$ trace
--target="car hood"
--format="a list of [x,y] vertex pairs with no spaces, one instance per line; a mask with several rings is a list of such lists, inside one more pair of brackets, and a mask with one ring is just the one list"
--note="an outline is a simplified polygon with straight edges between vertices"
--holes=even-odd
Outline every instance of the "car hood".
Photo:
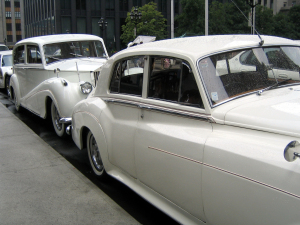
[[259,130],[293,136],[300,137],[300,86],[289,87],[263,92],[261,96],[255,94],[226,103],[213,113],[221,122],[223,119],[223,124],[236,126]]
[[47,69],[52,70],[59,68],[62,71],[77,71],[77,67],[78,67],[78,71],[82,72],[87,71],[94,71],[99,69],[107,60],[108,59],[102,58],[84,58],[80,59],[71,59],[59,61],[51,64],[47,66]]

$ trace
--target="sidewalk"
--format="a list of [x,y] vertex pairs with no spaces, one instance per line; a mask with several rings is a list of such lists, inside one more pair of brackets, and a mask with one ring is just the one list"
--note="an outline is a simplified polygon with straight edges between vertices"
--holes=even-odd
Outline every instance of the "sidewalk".
[[120,225],[124,224],[140,224],[84,176],[67,161],[40,138],[22,122],[0,103],[0,225],[26,224],[31,225],[66,224],[79,225],[116,224]]

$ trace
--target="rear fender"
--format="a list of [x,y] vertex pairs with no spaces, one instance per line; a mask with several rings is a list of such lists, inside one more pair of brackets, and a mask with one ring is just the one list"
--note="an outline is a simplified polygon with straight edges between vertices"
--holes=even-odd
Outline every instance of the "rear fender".
[[73,125],[72,133],[72,137],[75,143],[79,148],[79,149],[83,149],[87,146],[86,145],[87,132],[84,132],[85,128],[92,132],[97,142],[97,144],[100,150],[101,157],[105,166],[106,170],[109,169],[109,165],[107,147],[107,141],[101,125],[99,120],[98,120],[96,116],[89,112],[85,111],[78,111],[73,114],[72,121],[72,127]]

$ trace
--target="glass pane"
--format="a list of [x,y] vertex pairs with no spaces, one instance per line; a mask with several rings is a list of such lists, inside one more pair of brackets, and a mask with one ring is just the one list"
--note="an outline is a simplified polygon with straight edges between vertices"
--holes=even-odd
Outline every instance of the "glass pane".
[[14,53],[14,64],[24,63],[25,62],[24,57],[25,57],[24,46],[20,46],[18,47],[13,51]]
[[204,107],[198,88],[194,75],[190,67],[187,63],[183,62],[182,69],[182,73],[180,93],[180,102],[183,104],[196,107],[200,107],[202,108]]
[[100,28],[98,22],[100,19],[101,18],[92,18],[92,34],[100,37],[101,36],[100,33]]
[[120,93],[131,94],[141,96],[142,94],[143,75],[144,69],[144,57],[146,56],[138,56],[140,57],[135,57],[131,59],[126,60],[122,62],[122,68],[120,86]]
[[62,23],[61,28],[62,29],[61,32],[62,34],[66,33],[70,33],[71,31],[71,17],[61,17],[61,25]]
[[148,97],[151,98],[161,99],[173,101],[179,101],[179,88],[180,84],[181,64],[181,60],[172,58],[162,58],[151,58],[151,72],[150,76],[149,85]]
[[12,66],[12,55],[4,55],[2,61],[2,66]]
[[27,63],[31,63],[35,64],[40,63],[38,64],[42,63],[40,52],[38,46],[28,45],[27,46]]
[[107,56],[104,49],[102,42],[98,41],[96,41],[95,44],[96,49],[96,53],[97,57],[107,57]]
[[122,71],[122,65],[120,62],[116,64],[114,70],[110,86],[110,91],[114,93],[118,93],[119,91],[119,87],[120,79]]
[[52,44],[44,45],[44,50],[46,62],[48,64],[59,60],[72,58],[83,57],[106,57],[102,43],[99,41],[75,41],[73,42],[56,43]]
[[298,47],[280,47],[276,48],[257,48],[230,52],[214,55],[201,60],[198,65],[206,88],[207,94],[211,101],[212,105],[219,103],[225,100],[263,89],[268,88],[272,85],[276,84],[280,79],[285,80],[292,79],[286,83],[300,82],[299,74],[300,52]]
[[86,19],[84,18],[77,18],[77,33],[85,34],[86,32]]

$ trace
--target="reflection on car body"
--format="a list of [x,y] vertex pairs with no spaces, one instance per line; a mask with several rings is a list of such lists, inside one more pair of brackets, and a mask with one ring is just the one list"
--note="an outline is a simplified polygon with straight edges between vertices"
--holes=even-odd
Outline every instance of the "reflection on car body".
[[[256,35],[221,35],[173,39],[154,42],[129,48],[112,56],[101,70],[100,83],[87,98],[76,104],[72,117],[72,138],[80,149],[86,149],[94,173],[102,179],[108,174],[127,185],[150,202],[182,224],[205,224],[222,225],[243,224],[247,225],[260,224],[269,225],[300,224],[298,213],[300,206],[300,82],[296,77],[281,78],[274,70],[279,67],[289,72],[291,68],[296,71],[300,64],[296,59],[300,59],[299,44],[287,39],[262,35],[263,42]],[[284,59],[287,63],[284,68],[275,63]],[[136,66],[137,59],[141,61],[141,67]]]
[[21,106],[44,118],[51,116],[54,128],[58,136],[65,136],[65,123],[70,123],[72,110],[75,104],[86,97],[96,85],[100,69],[107,60],[108,56],[102,39],[96,36],[79,34],[67,34],[63,35],[53,35],[30,38],[22,40],[16,44],[13,51],[14,73],[11,78],[10,90],[18,111]]

